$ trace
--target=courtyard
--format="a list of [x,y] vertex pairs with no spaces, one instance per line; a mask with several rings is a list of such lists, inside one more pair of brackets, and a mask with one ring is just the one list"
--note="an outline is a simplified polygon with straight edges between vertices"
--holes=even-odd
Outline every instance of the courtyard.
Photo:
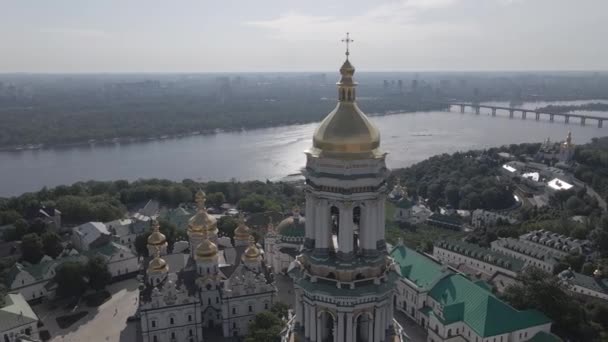
[[[140,283],[135,279],[129,279],[109,285],[107,289],[113,296],[98,307],[87,307],[82,301],[75,309],[62,307],[52,309],[47,301],[32,307],[45,325],[40,330],[48,330],[51,335],[51,342],[79,342],[83,341],[129,342],[139,341],[140,337],[136,330],[137,326],[136,322],[127,322],[127,318],[135,313],[137,309],[139,293],[138,287]],[[55,318],[87,310],[87,315],[65,329],[60,329]]]

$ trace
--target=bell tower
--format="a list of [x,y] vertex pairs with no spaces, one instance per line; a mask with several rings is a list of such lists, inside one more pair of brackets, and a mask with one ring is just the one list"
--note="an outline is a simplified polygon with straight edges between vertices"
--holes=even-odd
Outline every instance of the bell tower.
[[354,341],[377,342],[386,341],[393,333],[393,301],[395,284],[398,277],[394,262],[388,255],[385,240],[385,202],[389,172],[385,162],[386,154],[380,150],[380,135],[378,130],[357,106],[355,94],[356,82],[352,81],[355,70],[349,60],[349,45],[352,41],[348,34],[343,42],[347,43],[346,60],[340,69],[341,78],[338,84],[338,102],[335,108],[321,123],[314,134],[312,147],[306,153],[306,167],[302,170],[306,180],[306,199],[305,244],[301,253],[290,267],[289,274],[294,279],[296,298],[296,331],[309,341],[322,342],[329,341],[333,342]]

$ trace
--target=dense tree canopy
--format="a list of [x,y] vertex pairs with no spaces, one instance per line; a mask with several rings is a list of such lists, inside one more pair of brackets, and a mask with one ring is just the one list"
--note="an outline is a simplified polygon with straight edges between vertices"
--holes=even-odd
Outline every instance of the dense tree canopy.
[[34,233],[23,235],[21,246],[22,255],[24,260],[31,263],[37,263],[42,258],[44,254],[43,243],[41,237]]
[[497,179],[496,164],[488,159],[479,158],[482,153],[474,152],[456,153],[452,155],[445,154],[432,157],[405,169],[395,170],[395,175],[401,178],[406,183],[409,194],[427,199],[431,208],[448,204],[455,208],[466,209],[503,209],[514,205],[513,187],[507,180]]
[[86,272],[88,279],[88,283],[91,288],[97,291],[104,289],[111,280],[112,276],[108,269],[108,265],[105,259],[101,256],[97,256],[89,259],[86,266]]

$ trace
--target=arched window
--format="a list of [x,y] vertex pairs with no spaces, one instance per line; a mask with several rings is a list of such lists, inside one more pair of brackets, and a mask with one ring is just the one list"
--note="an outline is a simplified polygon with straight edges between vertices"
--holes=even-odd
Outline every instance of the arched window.
[[172,326],[175,322],[173,317],[170,317],[170,323]]

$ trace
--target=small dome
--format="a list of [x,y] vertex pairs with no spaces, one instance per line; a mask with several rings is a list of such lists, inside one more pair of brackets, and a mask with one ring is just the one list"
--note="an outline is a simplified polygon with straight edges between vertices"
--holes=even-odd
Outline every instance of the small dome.
[[153,232],[150,234],[147,240],[148,245],[156,246],[160,246],[165,244],[167,243],[165,235],[160,232],[160,227],[158,221],[154,220],[153,222],[152,220],[152,228]]
[[197,202],[198,210],[196,214],[189,219],[188,224],[188,232],[192,234],[193,233],[202,233],[203,231],[214,232],[217,226],[217,222],[216,219],[208,214],[205,205],[206,198],[205,193],[201,190],[199,190],[196,195],[195,201]]
[[305,217],[299,216],[291,216],[287,218],[280,222],[276,229],[279,235],[286,237],[303,237],[305,234]]
[[250,235],[250,230],[248,226],[246,226],[243,214],[241,213],[239,217],[239,223],[237,227],[234,231],[234,237],[235,241],[249,241]]
[[148,273],[152,274],[168,272],[168,266],[165,260],[163,259],[158,255],[156,257],[151,260],[148,266]]
[[249,241],[250,243],[248,247],[245,251],[243,257],[246,261],[257,261],[261,254],[255,243],[254,237],[250,237]]
[[205,261],[206,260],[211,260],[216,257],[218,253],[218,249],[216,245],[206,237],[205,238],[197,247],[196,250],[196,259]]

